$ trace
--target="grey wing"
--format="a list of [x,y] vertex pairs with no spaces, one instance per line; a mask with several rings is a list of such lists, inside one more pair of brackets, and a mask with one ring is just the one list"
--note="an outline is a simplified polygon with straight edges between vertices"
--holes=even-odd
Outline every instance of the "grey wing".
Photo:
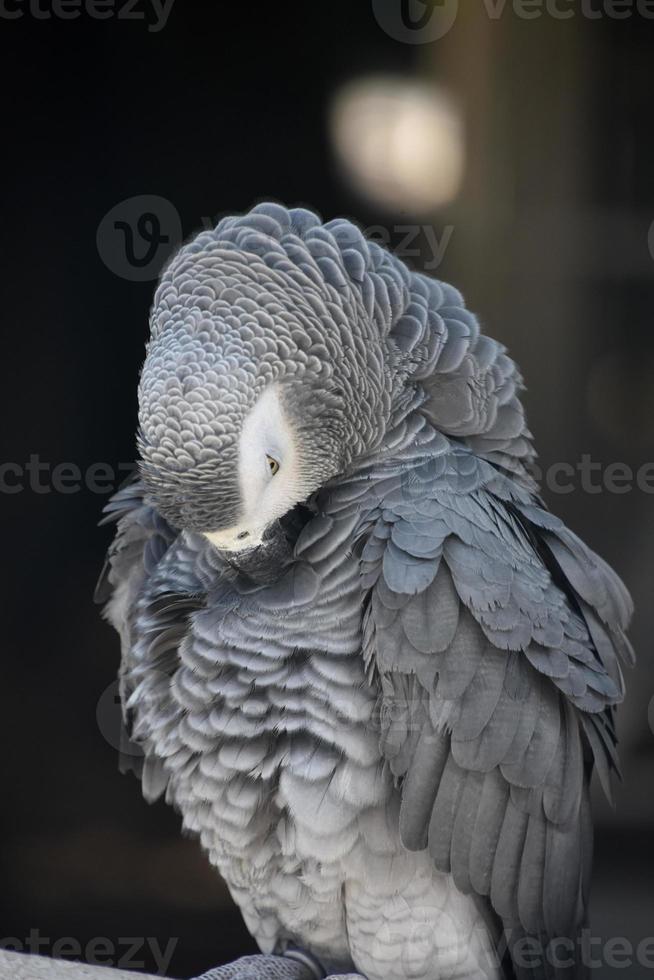
[[[607,790],[611,770],[617,768],[612,713],[624,693],[618,657],[632,658],[624,633],[631,610],[630,599],[614,572],[532,499],[496,475],[487,464],[456,452],[389,492],[378,509],[362,553],[362,577],[370,596],[364,621],[364,655],[382,687],[382,748],[402,789],[401,836],[408,849],[429,849],[439,870],[451,873],[459,890],[486,897],[503,924],[505,939],[516,975],[522,978],[577,977],[584,975],[577,938],[586,918],[592,839],[588,780],[594,763]],[[532,950],[541,947],[569,967],[557,966]]]

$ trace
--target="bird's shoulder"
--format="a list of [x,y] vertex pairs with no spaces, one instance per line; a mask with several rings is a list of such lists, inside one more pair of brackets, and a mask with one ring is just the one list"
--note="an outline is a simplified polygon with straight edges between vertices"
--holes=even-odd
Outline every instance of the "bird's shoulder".
[[[379,618],[382,637],[387,608],[397,610],[406,605],[414,618],[416,605],[432,601],[446,579],[462,612],[472,617],[486,640],[498,650],[522,652],[580,707],[593,712],[621,700],[623,690],[619,659],[629,662],[632,655],[625,634],[632,610],[629,594],[615,572],[555,516],[532,490],[469,449],[424,424],[395,451],[359,470],[333,492],[330,502],[332,512],[342,517],[357,513],[361,581]],[[392,644],[378,656],[396,661],[401,648]],[[439,628],[430,615],[423,627],[431,633]],[[432,639],[425,637],[422,642],[427,650]],[[414,649],[418,662],[423,653]]]

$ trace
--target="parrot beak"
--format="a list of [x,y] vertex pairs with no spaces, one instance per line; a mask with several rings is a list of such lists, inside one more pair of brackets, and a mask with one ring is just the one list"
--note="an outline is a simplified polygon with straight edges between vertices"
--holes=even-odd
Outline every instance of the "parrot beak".
[[249,538],[244,540],[250,542],[248,546],[238,549],[219,549],[227,563],[236,570],[244,574],[258,585],[266,585],[278,579],[281,569],[292,560],[292,547],[280,521],[275,521],[262,532],[257,543],[253,544]]

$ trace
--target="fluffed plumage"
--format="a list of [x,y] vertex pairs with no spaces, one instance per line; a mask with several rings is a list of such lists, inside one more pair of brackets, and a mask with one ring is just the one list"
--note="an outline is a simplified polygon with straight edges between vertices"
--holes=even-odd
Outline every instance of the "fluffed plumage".
[[[265,204],[197,236],[170,263],[155,294],[150,343],[140,386],[140,479],[115,494],[107,515],[118,523],[101,593],[122,642],[121,687],[125,717],[144,752],[143,791],[150,800],[164,792],[224,876],[263,952],[281,952],[291,942],[311,950],[329,969],[361,971],[371,980],[512,975],[529,980],[584,976],[578,936],[586,923],[592,840],[588,785],[594,767],[607,793],[617,765],[613,713],[624,693],[620,665],[633,657],[624,634],[632,608],[616,574],[544,507],[528,469],[534,453],[519,397],[522,379],[503,347],[483,334],[456,289],[414,272],[342,219],[324,224],[311,212]],[[268,524],[260,544],[249,551],[221,550],[206,535],[237,524],[243,511],[242,433],[260,397],[278,389],[300,462],[297,479],[306,493]]]

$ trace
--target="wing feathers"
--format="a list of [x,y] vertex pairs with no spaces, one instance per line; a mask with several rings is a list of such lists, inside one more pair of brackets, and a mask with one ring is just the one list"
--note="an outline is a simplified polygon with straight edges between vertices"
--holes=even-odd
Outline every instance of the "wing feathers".
[[518,922],[518,910],[517,901],[521,860],[528,829],[529,815],[514,806],[509,799],[506,809],[493,864],[490,896],[493,907],[505,922],[514,923]]
[[472,886],[479,895],[488,895],[490,891],[493,862],[499,839],[509,798],[509,786],[496,768],[485,774],[470,849],[470,878]]
[[430,725],[424,725],[404,784],[400,814],[400,828],[402,839],[410,850],[421,850],[427,846],[429,822],[434,805],[437,789],[441,782],[443,772],[449,753],[448,739],[443,735],[434,731]]
[[453,759],[451,754],[448,755],[439,785],[429,825],[428,840],[428,847],[438,869],[443,872],[449,872],[451,868],[451,841],[458,808],[465,782],[462,771]]
[[[589,760],[594,759],[603,787],[610,790],[610,774],[617,766],[612,710],[624,691],[617,656],[628,662],[632,653],[623,633],[631,609],[627,593],[612,572],[522,489],[498,477],[496,471],[458,446],[445,455],[439,447],[439,469],[431,469],[431,478],[411,479],[411,471],[401,474],[401,493],[383,499],[379,521],[387,530],[374,533],[373,556],[380,570],[372,590],[371,615],[375,626],[367,654],[385,670],[385,696],[403,691],[403,671],[412,676],[412,695],[425,705],[422,732],[394,731],[396,772],[403,779],[400,833],[407,847],[419,850],[427,845],[438,870],[451,873],[459,890],[487,896],[510,936],[575,936],[585,918],[591,839],[588,802]],[[563,974],[545,962],[539,968],[516,970],[521,978],[549,980]],[[497,434],[509,438],[513,429],[509,414],[497,425]]]
[[466,894],[472,892],[471,873],[471,851],[474,833],[484,786],[484,774],[469,769],[465,775],[465,782],[457,810],[452,836],[450,860],[452,874],[456,885],[459,890]]

